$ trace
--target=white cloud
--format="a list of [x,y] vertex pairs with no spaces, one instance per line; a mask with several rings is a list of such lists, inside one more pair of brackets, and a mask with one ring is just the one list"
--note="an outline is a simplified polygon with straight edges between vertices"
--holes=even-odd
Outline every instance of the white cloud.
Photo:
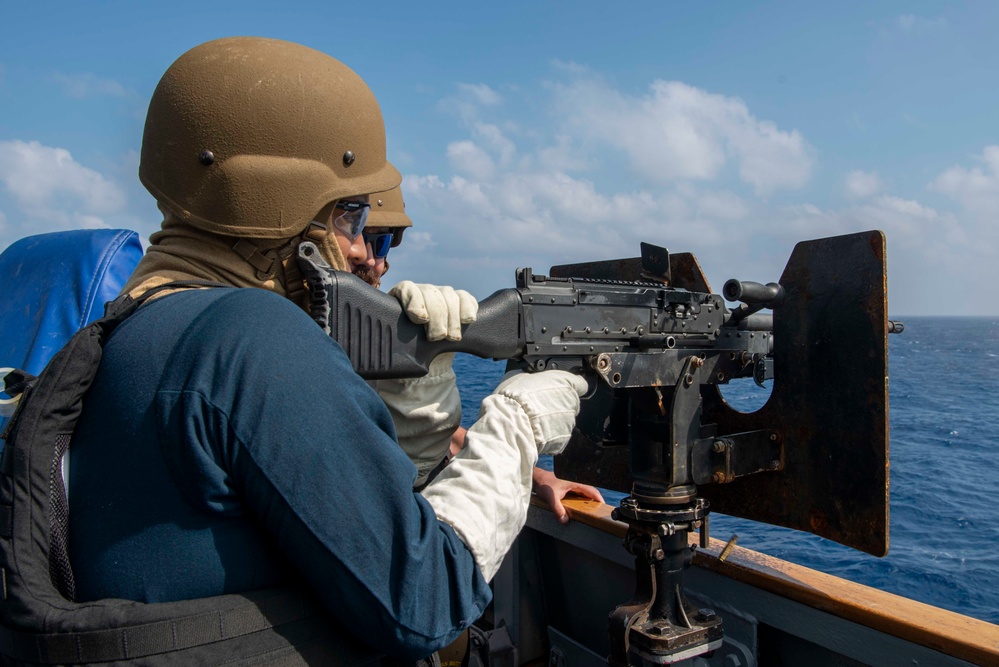
[[972,214],[990,219],[987,223],[983,220],[990,228],[994,227],[996,218],[999,217],[999,146],[992,145],[984,148],[981,157],[977,158],[982,166],[969,168],[954,165],[942,173],[928,186],[933,190],[951,197]]
[[624,151],[634,171],[650,182],[664,184],[680,179],[709,181],[718,178],[725,166],[732,162],[737,165],[739,177],[762,196],[780,189],[800,187],[809,181],[813,162],[810,148],[798,131],[781,131],[773,122],[756,119],[742,100],[708,92],[681,82],[657,80],[650,85],[648,94],[639,97],[626,95],[593,78],[580,78],[570,83],[554,86],[556,111],[564,116],[571,133],[606,147]]
[[933,30],[944,28],[947,26],[947,21],[942,17],[931,19],[911,14],[904,14],[895,18],[893,22],[894,26],[906,33],[912,33],[927,32]]
[[459,172],[476,178],[485,179],[491,177],[494,171],[493,161],[487,152],[470,140],[450,143],[447,148],[447,156],[453,168]]
[[52,79],[58,83],[69,97],[80,99],[101,96],[124,97],[128,95],[128,91],[118,82],[108,79],[101,78],[92,73],[72,74],[56,73],[52,75]]
[[846,177],[844,187],[844,192],[847,198],[852,200],[863,199],[873,196],[879,193],[883,190],[883,184],[880,178],[876,172],[866,172],[858,170],[849,173]]
[[433,247],[437,245],[429,232],[423,231],[415,231],[411,229],[405,233],[404,237],[407,249],[412,251],[412,253],[416,254],[430,251]]
[[[813,166],[812,150],[799,133],[780,130],[773,122],[757,119],[740,99],[711,94],[682,83],[656,82],[645,96],[629,96],[591,78],[578,78],[564,85],[549,85],[557,126],[519,117],[517,125],[502,116],[516,106],[474,107],[474,113],[463,119],[467,137],[447,144],[450,172],[407,175],[402,185],[415,229],[427,234],[417,250],[395,253],[393,277],[456,285],[483,298],[498,288],[513,286],[513,268],[529,266],[542,273],[555,264],[637,256],[640,241],[656,243],[676,252],[694,252],[715,289],[730,277],[767,282],[778,279],[797,241],[879,229],[888,237],[890,308],[893,314],[965,314],[983,312],[983,286],[999,283],[996,263],[972,210],[999,212],[999,146],[986,149],[975,168],[953,167],[935,181],[934,188],[964,203],[965,214],[935,208],[916,197],[888,193],[881,174],[854,170],[842,182],[845,203],[770,203],[769,192],[806,183]],[[643,171],[644,179],[622,179],[622,164]]]
[[459,83],[457,86],[459,92],[471,98],[475,103],[485,106],[497,106],[502,100],[501,95],[486,84],[471,84]]
[[481,108],[497,107],[502,103],[503,99],[499,93],[485,84],[477,84],[457,83],[456,88],[456,93],[441,100],[438,106],[443,110],[455,114],[466,123],[473,124],[479,117]]
[[502,166],[506,166],[510,164],[516,152],[516,147],[514,143],[504,135],[503,131],[496,125],[487,123],[477,123],[474,128],[476,136],[485,144],[498,155],[499,161]]
[[77,163],[66,149],[45,146],[35,141],[0,141],[0,185],[19,210],[16,215],[19,220],[17,224],[7,224],[3,246],[24,234],[84,227],[107,227],[106,216],[122,213],[126,203],[125,193],[117,184],[95,171]]

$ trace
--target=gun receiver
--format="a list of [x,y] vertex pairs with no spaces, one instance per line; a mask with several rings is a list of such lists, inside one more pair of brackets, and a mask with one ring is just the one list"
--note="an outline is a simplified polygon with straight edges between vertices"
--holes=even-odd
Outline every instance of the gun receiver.
[[[695,610],[682,596],[682,576],[692,557],[686,535],[697,529],[706,545],[709,507],[725,513],[810,532],[879,556],[888,548],[888,463],[887,332],[901,331],[903,324],[887,321],[884,235],[877,231],[798,243],[778,283],[728,280],[721,296],[712,293],[694,257],[642,243],[642,258],[553,267],[548,277],[519,268],[516,288],[498,291],[480,304],[478,321],[464,328],[462,341],[426,342],[422,326],[410,323],[397,301],[350,275],[329,270],[311,243],[300,246],[300,263],[312,290],[312,315],[344,348],[357,371],[367,378],[423,375],[435,355],[455,351],[513,361],[529,372],[555,368],[582,373],[594,380],[566,451],[555,460],[557,475],[630,494],[615,511],[615,518],[629,523],[625,545],[635,557],[638,586],[633,600],[611,613],[612,665],[661,664],[707,652],[721,643],[721,623],[713,613]],[[770,397],[762,408],[750,414],[733,409],[718,388],[735,378],[774,379]],[[723,298],[743,303],[729,311]]]

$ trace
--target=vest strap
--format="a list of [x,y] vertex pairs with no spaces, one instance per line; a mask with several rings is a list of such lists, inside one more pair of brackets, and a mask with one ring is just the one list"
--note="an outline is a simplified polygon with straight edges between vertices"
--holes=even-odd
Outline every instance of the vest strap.
[[293,589],[277,589],[273,596],[259,602],[247,600],[246,604],[222,611],[212,611],[181,618],[122,628],[75,633],[38,634],[21,632],[0,626],[0,653],[16,660],[49,665],[69,663],[87,663],[129,660],[177,651],[231,639],[297,622],[316,615],[317,610]]

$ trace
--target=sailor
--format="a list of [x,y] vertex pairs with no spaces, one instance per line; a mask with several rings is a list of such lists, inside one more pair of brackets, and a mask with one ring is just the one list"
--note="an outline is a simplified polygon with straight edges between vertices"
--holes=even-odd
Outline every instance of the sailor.
[[[165,218],[124,291],[134,296],[173,281],[208,281],[245,289],[171,287],[144,304],[111,334],[73,436],[69,491],[69,550],[77,602],[116,599],[167,603],[291,584],[314,595],[332,623],[368,646],[401,658],[421,658],[446,645],[482,613],[490,598],[489,582],[525,520],[537,454],[555,453],[567,442],[586,382],[560,371],[507,376],[484,403],[459,455],[420,495],[411,488],[417,471],[396,443],[391,416],[374,391],[354,372],[344,352],[304,313],[304,291],[294,254],[303,240],[314,241],[331,267],[347,271],[368,262],[364,231],[371,193],[394,189],[401,177],[386,159],[382,113],[369,89],[353,71],[329,56],[297,44],[261,38],[226,38],[196,46],[170,66],[152,95],[143,138],[139,174]],[[433,326],[460,327],[462,302],[450,300]]]
[[[416,465],[419,474],[414,487],[421,489],[440,472],[463,446],[466,429],[461,426],[461,402],[452,365],[454,354],[443,354],[433,360],[428,375],[418,378],[401,380],[391,379],[370,382],[388,407],[395,425],[400,445]],[[406,212],[401,186],[386,192],[372,194],[370,198],[370,214],[364,233],[367,250],[367,261],[354,269],[354,274],[378,288],[389,266],[387,259],[390,250],[401,244],[405,230],[413,226],[412,220]],[[568,523],[569,517],[561,501],[570,492],[603,503],[601,493],[593,486],[560,479],[552,472],[536,466],[532,472],[534,492],[547,502],[561,523]],[[388,292],[404,303],[410,303],[418,291],[427,287],[403,280]],[[428,338],[460,337],[460,329],[452,332],[428,330]],[[474,317],[475,308],[473,303],[471,308],[465,307],[463,311]],[[467,293],[457,291],[460,300],[464,300]]]
[[388,191],[371,194],[369,198],[370,202],[370,214],[363,234],[367,249],[367,261],[353,270],[355,274],[376,288],[380,288],[382,278],[389,269],[388,255],[391,248],[397,247],[402,243],[404,232],[414,224],[406,212],[401,185]]

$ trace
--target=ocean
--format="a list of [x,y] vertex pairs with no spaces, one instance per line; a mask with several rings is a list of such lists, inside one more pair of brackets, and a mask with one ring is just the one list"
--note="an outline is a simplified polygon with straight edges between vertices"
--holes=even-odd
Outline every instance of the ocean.
[[[903,334],[889,336],[890,466],[890,553],[884,558],[873,557],[810,534],[712,513],[711,535],[724,540],[737,533],[739,545],[850,580],[993,623],[999,623],[999,443],[999,318],[968,318],[900,317],[906,327]],[[470,426],[478,413],[478,405],[501,378],[506,363],[459,354],[454,363],[462,396],[463,423]],[[726,398],[745,406],[762,404],[768,395],[745,383],[726,392]],[[622,495],[606,493],[607,502],[615,505]]]

